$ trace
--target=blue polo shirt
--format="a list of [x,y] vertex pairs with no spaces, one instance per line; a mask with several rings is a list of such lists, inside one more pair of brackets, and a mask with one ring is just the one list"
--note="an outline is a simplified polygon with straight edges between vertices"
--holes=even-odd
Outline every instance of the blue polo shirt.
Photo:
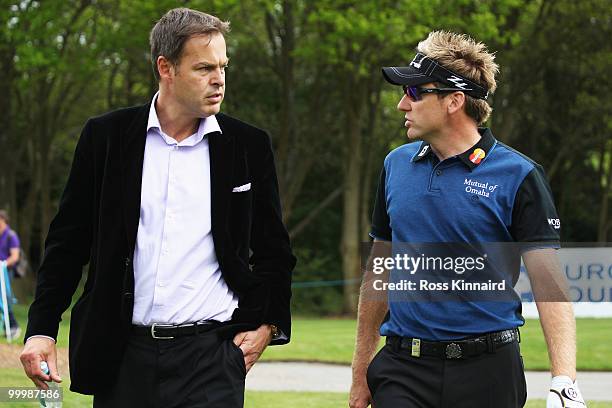
[[[482,137],[477,144],[462,154],[440,161],[426,142],[406,144],[392,151],[385,159],[379,182],[370,235],[376,239],[398,243],[501,243],[510,242],[531,243],[535,247],[549,246],[558,248],[560,226],[551,191],[541,166],[529,158],[496,140],[489,129],[483,128],[478,130]],[[465,338],[478,334],[518,327],[524,323],[519,296],[510,288],[509,301],[445,301],[433,302],[411,301],[390,301],[388,315],[380,330],[382,335],[412,337],[428,340],[449,340]]]

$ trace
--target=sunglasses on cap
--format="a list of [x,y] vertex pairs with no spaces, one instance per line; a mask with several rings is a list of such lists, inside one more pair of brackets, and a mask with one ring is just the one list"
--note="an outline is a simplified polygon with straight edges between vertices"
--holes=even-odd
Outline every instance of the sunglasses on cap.
[[422,94],[439,93],[448,93],[458,91],[464,91],[463,89],[455,88],[428,88],[412,86],[403,85],[402,87],[405,95],[409,97],[414,102],[422,100]]

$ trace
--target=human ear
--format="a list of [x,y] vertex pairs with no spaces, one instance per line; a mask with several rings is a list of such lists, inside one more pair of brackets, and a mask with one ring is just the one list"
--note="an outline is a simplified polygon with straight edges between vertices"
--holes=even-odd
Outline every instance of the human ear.
[[448,99],[449,101],[447,106],[448,112],[449,114],[453,114],[456,112],[461,110],[465,104],[465,94],[462,92],[455,92],[450,95],[449,95]]
[[174,65],[165,57],[163,56],[159,56],[156,61],[160,79],[164,78],[167,79],[171,79],[172,74],[175,69]]

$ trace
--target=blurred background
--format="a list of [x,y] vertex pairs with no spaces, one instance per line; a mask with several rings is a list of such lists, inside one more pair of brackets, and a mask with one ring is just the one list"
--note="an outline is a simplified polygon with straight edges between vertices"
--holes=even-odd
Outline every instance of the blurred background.
[[[285,220],[299,261],[294,274],[293,312],[299,316],[355,317],[357,298],[360,242],[366,242],[377,179],[384,157],[393,148],[406,142],[402,113],[395,109],[402,91],[382,81],[381,66],[409,64],[416,45],[430,30],[443,29],[466,33],[487,44],[501,67],[497,91],[490,100],[494,109],[489,125],[498,139],[523,152],[545,167],[563,224],[563,242],[612,242],[612,86],[612,3],[608,0],[390,0],[227,0],[219,1],[81,0],[1,1],[0,13],[0,207],[7,209],[34,271],[40,261],[44,239],[64,185],[80,131],[87,118],[122,107],[148,102],[157,90],[149,57],[148,33],[159,17],[170,8],[185,6],[213,14],[233,24],[227,39],[230,61],[223,111],[269,131],[274,143]],[[35,272],[13,283],[18,299],[27,305],[33,295]]]
[[[406,142],[402,113],[395,109],[402,90],[382,82],[381,66],[410,63],[416,43],[436,28],[464,32],[489,45],[501,67],[498,90],[490,100],[495,111],[489,124],[497,138],[533,158],[546,169],[563,224],[563,241],[571,242],[612,241],[612,101],[610,97],[612,70],[612,4],[609,0],[562,1],[539,0],[369,1],[318,0],[168,1],[124,0],[3,1],[0,10],[0,207],[7,209],[34,271],[40,260],[44,239],[65,182],[77,138],[87,118],[122,107],[148,102],[157,89],[149,58],[148,33],[159,17],[170,8],[187,5],[230,21],[233,29],[227,38],[230,63],[223,111],[268,130],[273,138],[285,219],[299,260],[295,273],[294,311],[322,315],[353,314],[356,309],[356,292],[359,275],[359,243],[367,239],[378,174],[387,151]],[[15,287],[20,297],[33,295],[34,273]],[[300,282],[310,282],[307,290],[299,290]]]
[[[563,224],[563,241],[612,242],[612,101],[610,97],[612,66],[612,3],[607,0],[495,0],[432,0],[354,1],[334,0],[168,1],[128,0],[3,1],[0,10],[0,164],[0,207],[7,208],[34,270],[40,260],[45,236],[67,176],[76,140],[86,119],[107,111],[149,101],[157,89],[149,58],[148,33],[158,18],[170,8],[186,5],[231,21],[232,31],[227,37],[230,62],[224,111],[270,131],[274,143],[285,219],[299,259],[294,282],[328,282],[295,291],[295,310],[315,314],[355,313],[360,242],[367,240],[377,177],[387,151],[406,142],[402,114],[396,108],[402,91],[383,82],[379,67],[410,63],[416,44],[433,29],[444,29],[467,33],[489,45],[501,67],[498,90],[490,100],[495,111],[489,124],[497,138],[530,156],[546,168]],[[32,296],[34,273],[16,287],[19,296]]]

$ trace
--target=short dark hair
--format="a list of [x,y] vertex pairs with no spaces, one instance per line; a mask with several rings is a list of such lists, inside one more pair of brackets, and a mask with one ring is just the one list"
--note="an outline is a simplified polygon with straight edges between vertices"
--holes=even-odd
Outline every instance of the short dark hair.
[[2,219],[7,223],[9,222],[9,218],[8,213],[6,210],[0,209],[0,218]]
[[186,41],[193,36],[219,33],[223,35],[229,32],[230,28],[230,22],[225,22],[214,16],[195,10],[187,8],[175,8],[165,13],[152,29],[149,37],[151,50],[151,60],[155,77],[159,82],[160,76],[157,66],[157,60],[159,56],[163,56],[167,59],[175,66],[179,63],[183,48]]

